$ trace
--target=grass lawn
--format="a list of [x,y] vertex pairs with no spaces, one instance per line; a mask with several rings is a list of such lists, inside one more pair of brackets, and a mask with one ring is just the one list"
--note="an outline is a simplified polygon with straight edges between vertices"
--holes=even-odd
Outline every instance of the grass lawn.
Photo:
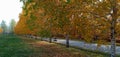
[[20,37],[13,35],[0,35],[0,57],[110,57],[109,55],[105,54],[97,53],[84,50],[74,48],[70,47],[72,48],[67,48],[63,45],[56,44],[52,43],[50,43],[43,41],[36,40],[22,37]]

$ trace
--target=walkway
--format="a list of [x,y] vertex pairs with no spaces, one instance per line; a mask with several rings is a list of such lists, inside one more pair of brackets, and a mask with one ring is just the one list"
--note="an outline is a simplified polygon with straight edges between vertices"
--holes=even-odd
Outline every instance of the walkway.
[[[69,42],[70,46],[72,46],[80,48],[92,50],[96,50],[107,53],[110,53],[111,48],[110,50],[111,46],[109,45],[102,45],[99,47],[97,47],[97,44],[93,43],[87,43],[82,41],[78,41],[70,40]],[[54,39],[52,39],[52,42],[63,44],[66,44],[66,40],[64,39],[57,39],[57,41],[54,41]],[[120,54],[120,46],[116,46],[116,54]],[[49,41],[49,38],[43,38],[43,40]]]

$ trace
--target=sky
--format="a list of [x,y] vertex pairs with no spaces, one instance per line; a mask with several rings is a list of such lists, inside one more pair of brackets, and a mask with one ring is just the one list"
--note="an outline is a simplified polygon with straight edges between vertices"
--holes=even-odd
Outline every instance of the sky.
[[19,1],[21,0],[0,0],[0,24],[2,20],[5,20],[7,25],[9,25],[9,24],[11,20],[12,19],[16,20],[17,23],[19,19],[19,15],[22,11],[22,2]]

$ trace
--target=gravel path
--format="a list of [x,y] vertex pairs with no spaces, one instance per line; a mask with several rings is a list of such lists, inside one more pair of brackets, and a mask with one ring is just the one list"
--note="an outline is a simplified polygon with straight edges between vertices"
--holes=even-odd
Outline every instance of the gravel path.
[[[100,51],[103,52],[110,53],[110,51],[111,49],[110,50],[111,46],[109,45],[102,45],[99,47],[98,48],[96,43],[87,43],[82,41],[78,41],[70,40],[69,42],[70,46],[72,46],[85,49],[94,50]],[[57,41],[54,41],[54,39],[52,39],[52,42],[63,44],[66,44],[66,40],[64,39],[57,39]],[[116,54],[120,54],[120,46],[116,46]],[[49,41],[49,38],[43,38],[43,40]]]

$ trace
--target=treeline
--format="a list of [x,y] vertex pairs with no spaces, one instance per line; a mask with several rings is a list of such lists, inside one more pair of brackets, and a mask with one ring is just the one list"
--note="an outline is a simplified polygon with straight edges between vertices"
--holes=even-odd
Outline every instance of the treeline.
[[2,22],[0,24],[0,33],[5,34],[11,33],[12,35],[14,32],[14,28],[16,24],[16,21],[13,19],[12,19],[9,24],[8,26],[4,20],[2,20]]
[[[111,11],[111,7],[110,2],[106,0],[104,2],[103,0],[99,1],[100,0],[96,1],[78,0],[51,0],[47,1],[43,0],[24,0],[23,3],[24,4],[22,13],[20,15],[20,20],[17,25],[15,29],[16,34],[25,34],[36,35],[42,37],[54,37],[52,36],[58,37],[62,36],[63,38],[66,37],[72,38],[75,39],[80,39],[84,40],[88,42],[95,41],[93,40],[97,39],[97,42],[101,43],[105,43],[101,41],[107,41],[104,39],[110,39],[110,35],[111,31],[110,32],[111,26],[111,19],[112,17],[110,15]],[[119,24],[119,20],[116,20],[117,24],[115,29],[117,30],[116,33],[117,38],[120,34]],[[119,11],[118,12],[119,14]]]
[[[95,39],[93,38],[97,38],[98,40],[105,41],[104,39],[106,39],[110,38],[110,34],[111,20],[111,15],[110,17],[111,9],[110,2],[106,0],[107,1],[95,1],[77,0],[51,0],[47,1],[43,0],[25,0],[21,2],[25,3],[24,4],[22,13],[20,15],[20,20],[17,25],[15,30],[17,34],[28,34],[35,35],[43,37],[61,36],[69,36],[70,38],[83,39],[89,42],[93,40]],[[117,34],[115,35],[118,36],[120,35],[119,32],[120,31],[119,26],[119,20],[116,22],[118,22],[116,27],[117,28],[115,29],[119,31],[116,31]]]

